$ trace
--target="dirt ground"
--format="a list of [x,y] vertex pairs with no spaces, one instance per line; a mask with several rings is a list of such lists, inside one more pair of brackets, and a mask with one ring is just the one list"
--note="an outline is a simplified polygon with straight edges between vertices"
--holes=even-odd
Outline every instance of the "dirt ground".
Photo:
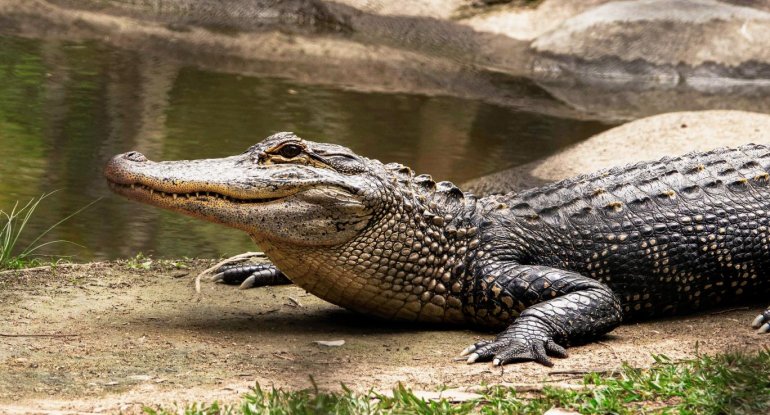
[[[548,368],[529,362],[496,369],[486,363],[469,365],[457,359],[460,349],[490,334],[467,329],[397,324],[357,315],[324,302],[294,286],[239,290],[227,285],[204,284],[201,296],[196,294],[191,279],[211,261],[185,261],[181,270],[170,261],[137,260],[56,267],[52,269],[0,273],[0,413],[139,413],[143,405],[217,401],[232,402],[257,382],[264,387],[302,388],[311,386],[311,376],[322,389],[338,389],[342,383],[356,390],[388,390],[400,381],[417,391],[500,383],[529,384],[579,382],[584,371],[616,369],[624,362],[637,367],[650,366],[653,354],[664,354],[674,359],[691,358],[694,354],[763,347],[768,341],[747,326],[759,308],[747,307],[621,327],[597,343],[570,349],[571,356]],[[330,347],[313,344],[318,340],[345,340],[342,346]]]

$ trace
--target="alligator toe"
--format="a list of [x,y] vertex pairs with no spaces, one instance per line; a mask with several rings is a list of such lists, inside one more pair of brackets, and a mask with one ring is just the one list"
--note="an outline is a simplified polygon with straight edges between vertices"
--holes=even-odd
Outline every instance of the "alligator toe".
[[492,341],[487,340],[483,340],[469,346],[463,350],[460,354],[460,356],[467,356],[474,352],[478,349],[490,343]]
[[753,320],[752,325],[753,328],[758,329],[758,333],[766,333],[770,332],[770,307],[761,313]]
[[552,340],[533,339],[531,340],[519,340],[511,342],[506,348],[496,355],[493,361],[493,365],[503,365],[509,363],[517,362],[534,361],[545,366],[552,367],[553,363],[548,355],[560,358],[566,358],[568,355],[565,348],[557,344]]
[[539,320],[530,316],[526,316],[516,321],[492,341],[479,342],[463,351],[470,353],[467,360],[469,364],[479,361],[492,361],[493,366],[501,366],[510,363],[532,361],[547,366],[554,366],[549,356],[561,358],[567,357],[567,350],[556,342],[553,330]]
[[497,340],[493,340],[495,341],[482,342],[475,344],[477,345],[483,343],[468,355],[467,363],[472,363],[492,360],[496,353],[503,348],[503,344]]

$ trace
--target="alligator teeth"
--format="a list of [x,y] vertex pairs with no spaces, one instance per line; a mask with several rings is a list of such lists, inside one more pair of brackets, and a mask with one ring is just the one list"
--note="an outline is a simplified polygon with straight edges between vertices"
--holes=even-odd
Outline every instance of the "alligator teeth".
[[[165,192],[160,190],[156,190],[151,187],[139,183],[135,183],[123,185],[114,183],[110,183],[111,187],[119,186],[129,188],[133,190],[137,189],[149,192],[150,195],[156,195],[159,197],[170,197],[176,200],[181,197],[189,200],[194,197],[198,198],[206,196],[211,198],[239,204],[243,203],[247,203],[251,201],[258,202],[264,200],[262,199],[241,199],[224,195],[214,192],[202,192],[202,191],[186,193],[181,193]],[[272,199],[263,199],[268,201],[275,198],[270,198]]]

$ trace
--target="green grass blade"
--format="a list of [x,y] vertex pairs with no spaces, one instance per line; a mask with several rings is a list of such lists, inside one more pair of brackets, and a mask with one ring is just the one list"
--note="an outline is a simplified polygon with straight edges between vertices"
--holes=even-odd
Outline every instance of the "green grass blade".
[[0,210],[0,212],[6,218],[5,222],[6,222],[0,235],[2,235],[2,251],[0,251],[0,264],[4,263],[11,258],[11,252],[13,247],[12,240],[15,219],[16,217],[16,210],[18,207],[18,200],[11,210],[10,214]]
[[[33,198],[25,205],[17,211],[18,201],[14,206],[14,208],[11,213],[9,222],[11,225],[9,233],[8,256],[10,259],[11,252],[17,243],[18,239],[25,228],[31,216],[42,199],[48,195],[44,195],[37,199]],[[22,217],[21,222],[17,224],[14,232],[13,228],[13,224],[20,216]]]
[[58,226],[90,207],[102,198],[97,199],[84,206],[55,223],[38,235],[23,249],[18,254],[14,255],[15,249],[21,235],[31,220],[33,215],[42,201],[58,191],[54,191],[32,199],[20,207],[20,202],[16,201],[9,212],[0,210],[0,223],[2,227],[0,231],[0,268],[19,268],[25,265],[25,257],[41,255],[33,254],[40,249],[52,244],[63,243],[68,243],[83,247],[70,241],[61,240],[39,243],[41,239]]
[[69,244],[77,246],[82,248],[86,248],[84,246],[71,241],[65,240],[54,240],[37,245],[31,249],[28,250],[19,255],[18,254],[18,258],[24,258],[30,256],[35,251],[39,249],[52,244],[61,243]]
[[[100,197],[63,218],[49,227],[39,235],[22,250],[20,256],[28,256],[32,252],[40,248],[40,245],[36,246],[35,245],[39,240],[59,225],[73,217],[103,199]],[[53,193],[51,193],[44,196],[48,196]]]

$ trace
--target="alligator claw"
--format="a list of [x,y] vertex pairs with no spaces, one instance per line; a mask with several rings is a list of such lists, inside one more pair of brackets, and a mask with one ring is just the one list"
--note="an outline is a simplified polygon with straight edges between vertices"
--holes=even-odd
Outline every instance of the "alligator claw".
[[211,282],[220,282],[224,280],[224,272],[220,272],[218,273],[213,275],[210,279]]
[[256,283],[257,277],[257,273],[254,273],[248,277],[239,285],[239,289],[248,289],[254,287]]
[[766,333],[770,332],[770,307],[761,313],[752,321],[751,325],[754,329],[758,329],[758,333]]
[[[460,356],[465,356],[469,355],[477,349],[489,343],[491,341],[487,341],[485,340],[476,343],[464,349],[460,354]],[[473,362],[468,362],[471,363]]]
[[548,354],[561,358],[567,357],[567,353],[565,349],[549,339],[544,343],[536,341],[530,344],[523,342],[519,342],[514,345],[510,345],[504,350],[497,354],[493,360],[493,365],[498,366],[511,362],[518,361],[525,361],[532,360],[536,362],[549,367],[553,366],[553,362],[548,358]]
[[548,334],[518,327],[514,325],[502,333],[493,341],[480,342],[466,348],[463,352],[471,353],[466,362],[471,363],[478,361],[492,361],[492,365],[499,366],[514,362],[533,361],[546,366],[554,366],[549,356],[564,358],[568,356],[565,348],[557,344]]

